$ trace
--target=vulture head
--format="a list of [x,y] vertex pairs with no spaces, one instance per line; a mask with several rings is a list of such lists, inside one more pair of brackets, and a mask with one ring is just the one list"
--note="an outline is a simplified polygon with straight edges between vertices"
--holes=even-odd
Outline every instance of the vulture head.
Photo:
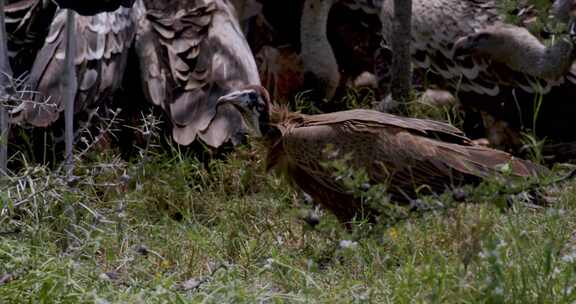
[[526,28],[503,24],[490,26],[473,34],[459,38],[454,45],[453,52],[455,58],[469,55],[492,56],[499,54],[501,58],[510,56],[516,51],[510,47],[520,45],[528,47],[542,44]]
[[[537,49],[543,47],[542,43],[525,28],[507,24],[497,23],[480,30],[473,34],[461,38],[454,44],[454,56],[455,58],[467,55],[495,55],[506,56],[517,55],[518,52],[528,51],[529,48]],[[568,24],[568,33],[572,41],[576,41],[576,0],[556,0],[553,5],[552,12],[554,16],[557,20]]]
[[255,85],[250,85],[241,90],[232,92],[226,95],[222,96],[218,99],[218,105],[228,103],[234,106],[241,114],[244,121],[247,125],[249,129],[254,131],[258,137],[266,134],[269,128],[271,105],[269,94],[265,88]]

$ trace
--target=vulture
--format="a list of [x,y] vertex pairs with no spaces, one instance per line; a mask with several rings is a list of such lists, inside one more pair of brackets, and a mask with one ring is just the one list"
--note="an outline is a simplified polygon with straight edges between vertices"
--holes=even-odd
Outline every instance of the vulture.
[[134,7],[134,19],[136,23],[136,36],[135,45],[142,71],[142,81],[145,95],[153,104],[161,107],[167,113],[172,125],[173,138],[178,144],[188,145],[198,139],[211,147],[216,148],[229,141],[235,144],[242,140],[247,131],[239,112],[232,106],[216,107],[217,99],[221,96],[250,84],[259,85],[260,81],[254,57],[246,41],[239,25],[234,7],[226,0],[170,0],[164,1],[138,0]]
[[[74,25],[77,33],[75,38],[76,54],[74,61],[76,69],[78,87],[75,103],[75,113],[87,113],[87,120],[102,105],[111,100],[115,92],[121,85],[127,61],[128,52],[135,37],[135,29],[132,19],[130,8],[122,7],[112,12],[105,12],[92,16],[76,16]],[[67,19],[65,9],[56,8],[52,16],[48,32],[41,40],[42,44],[35,55],[31,68],[27,83],[31,90],[39,93],[25,98],[35,102],[24,102],[10,112],[12,122],[39,127],[48,127],[60,118],[60,113],[64,110],[65,82],[64,74]],[[43,5],[41,0],[21,1],[35,3],[29,9],[39,9]],[[40,12],[35,18],[44,19],[50,16],[42,16]],[[23,22],[24,26],[33,24]],[[33,10],[27,14],[34,14]],[[7,6],[8,13],[11,7]]]
[[287,111],[272,104],[265,88],[253,86],[222,96],[219,100],[219,106],[231,104],[241,112],[247,124],[264,137],[268,146],[267,169],[275,168],[286,175],[290,181],[326,208],[332,211],[341,222],[347,223],[362,211],[370,210],[369,206],[363,206],[360,198],[356,197],[337,175],[336,170],[325,165],[331,161],[344,160],[351,168],[364,171],[367,175],[371,185],[384,184],[393,201],[402,202],[414,198],[420,190],[425,189],[432,193],[439,193],[461,184],[479,182],[483,178],[503,175],[502,165],[509,168],[508,177],[525,178],[534,177],[545,171],[531,162],[516,158],[505,152],[475,145],[458,129],[448,124],[436,121],[403,117],[372,110],[359,109],[315,115],[306,115]]
[[[260,81],[254,58],[239,25],[239,16],[234,7],[228,0],[174,0],[168,1],[150,0],[64,1],[57,2],[82,13],[74,19],[77,33],[75,40],[77,53],[75,59],[78,88],[75,101],[76,119],[89,120],[97,109],[105,108],[122,84],[129,57],[133,52],[140,69],[141,88],[147,100],[165,110],[171,123],[173,137],[178,144],[187,145],[198,139],[214,149],[229,141],[237,145],[247,131],[237,110],[232,107],[216,107],[217,97],[250,84],[259,85]],[[29,72],[27,84],[30,90],[38,93],[25,98],[35,102],[26,102],[11,110],[11,123],[37,127],[48,127],[58,121],[63,110],[64,82],[63,78],[66,23],[66,10],[49,1],[37,0],[10,1],[6,8],[12,62],[17,68],[16,76]],[[247,18],[253,14],[250,1],[236,1],[246,3],[242,18]]]
[[[454,45],[460,38],[506,23],[498,1],[490,0],[413,0],[412,33],[412,45],[411,49],[414,69],[427,72],[428,82],[456,94],[466,112],[465,131],[472,136],[482,137],[486,134],[468,114],[478,113],[503,124],[518,138],[521,131],[532,130],[538,137],[557,142],[576,141],[576,135],[561,132],[571,125],[571,119],[576,113],[576,108],[568,102],[576,97],[576,66],[565,68],[571,54],[568,43],[561,42],[555,45],[558,56],[545,62],[561,61],[562,66],[548,66],[544,72],[541,67],[532,67],[541,71],[527,71],[514,68],[514,62],[504,62],[490,59],[478,53],[459,56],[454,56]],[[394,11],[393,0],[376,0],[372,1],[350,0],[340,0],[368,12],[380,12],[382,27],[383,44],[385,48],[394,36],[392,26]],[[573,17],[573,0],[556,0],[553,11],[559,20],[565,21]],[[388,84],[390,77],[388,68],[391,64],[391,54],[389,49],[380,57],[381,63],[375,68],[382,84]],[[317,50],[311,56],[302,58],[310,62],[314,62],[314,57],[329,56],[330,52],[321,52]],[[521,35],[534,45],[542,46],[532,35],[526,32]],[[318,45],[319,32],[314,39],[302,40],[303,44]],[[324,75],[322,71],[310,70],[315,75]],[[506,46],[513,47],[513,41],[506,41]],[[494,146],[501,146],[505,141],[501,143],[493,142]],[[311,2],[324,2],[320,0],[307,0]],[[317,30],[322,30],[321,25],[316,25]],[[322,62],[328,62],[328,58],[322,58]],[[558,115],[558,119],[549,119]],[[508,147],[514,149],[519,147]]]
[[546,46],[530,33],[526,28],[505,24],[490,26],[473,34],[458,39],[454,46],[454,54],[456,58],[469,55],[483,58],[495,65],[505,65],[510,69],[530,76],[545,79],[558,79],[571,72],[574,58],[573,53],[574,46],[572,40],[559,38],[553,45]]

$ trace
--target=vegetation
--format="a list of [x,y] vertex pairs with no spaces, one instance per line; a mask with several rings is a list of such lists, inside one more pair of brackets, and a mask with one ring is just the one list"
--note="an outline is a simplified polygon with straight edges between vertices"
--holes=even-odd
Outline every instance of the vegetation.
[[[0,303],[7,303],[143,303],[259,303],[404,303],[408,302],[571,303],[576,300],[576,221],[574,182],[547,189],[558,198],[550,207],[540,208],[520,203],[521,198],[500,194],[502,185],[490,181],[475,189],[466,189],[466,196],[448,194],[435,198],[445,206],[452,206],[403,219],[394,224],[370,225],[359,220],[350,231],[341,226],[332,215],[318,211],[280,178],[263,171],[263,157],[256,143],[242,147],[220,159],[201,161],[192,153],[157,147],[153,141],[130,161],[123,161],[115,150],[93,151],[77,162],[74,180],[65,179],[65,172],[28,164],[0,186]],[[416,116],[450,114],[449,110],[432,113],[427,106],[410,105]],[[386,200],[376,188],[367,192],[370,197]],[[350,93],[344,103],[359,104]],[[297,106],[308,108],[302,98]],[[516,202],[507,208],[507,200]],[[360,181],[351,177],[350,184]]]

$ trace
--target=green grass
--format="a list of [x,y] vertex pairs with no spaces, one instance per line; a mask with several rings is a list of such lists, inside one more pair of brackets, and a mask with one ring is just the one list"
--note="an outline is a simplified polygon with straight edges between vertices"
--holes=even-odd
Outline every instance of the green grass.
[[[2,196],[6,206],[0,219],[0,275],[5,279],[0,285],[0,303],[119,303],[226,303],[272,302],[277,303],[406,303],[410,302],[571,303],[576,300],[576,247],[575,194],[567,188],[559,202],[547,209],[535,210],[517,206],[504,212],[489,202],[466,205],[402,222],[389,228],[357,228],[352,234],[342,228],[330,214],[322,214],[320,225],[313,230],[301,219],[307,207],[283,181],[262,171],[261,159],[247,146],[223,160],[202,164],[192,157],[166,152],[154,156],[144,165],[122,162],[111,153],[96,155],[77,170],[81,182],[71,189],[56,175],[43,168],[30,168],[2,187]],[[191,279],[201,283],[184,288],[182,283]],[[347,248],[339,245],[344,240],[353,241]],[[127,184],[122,183],[123,175],[131,177]],[[364,231],[362,238],[356,238],[357,230]]]
[[[56,171],[26,163],[21,171],[0,185],[0,303],[430,303],[573,303],[576,299],[576,206],[575,181],[558,188],[559,199],[549,208],[534,209],[518,204],[503,210],[500,206],[507,197],[495,194],[503,186],[488,182],[474,190],[467,204],[456,204],[448,194],[440,197],[443,203],[457,207],[413,217],[388,227],[358,223],[348,232],[329,213],[321,212],[320,224],[313,229],[303,219],[312,208],[280,178],[263,171],[263,156],[256,147],[244,146],[222,160],[201,161],[175,149],[161,149],[151,145],[145,162],[141,156],[130,162],[122,161],[114,151],[94,152],[85,155],[75,171],[79,181],[70,184]],[[459,117],[452,109],[416,104],[411,105],[412,115],[459,123]],[[367,106],[369,101],[357,102],[353,91],[343,102],[355,106]],[[298,107],[310,110],[304,101]],[[370,198],[382,197],[380,192]]]

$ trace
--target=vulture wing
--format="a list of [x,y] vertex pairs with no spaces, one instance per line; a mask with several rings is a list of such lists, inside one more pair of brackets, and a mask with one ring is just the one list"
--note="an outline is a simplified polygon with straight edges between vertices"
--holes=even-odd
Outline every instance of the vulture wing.
[[239,112],[229,105],[217,107],[217,99],[222,95],[250,84],[260,83],[254,58],[238,24],[236,14],[230,3],[225,0],[177,0],[165,1],[139,0],[135,7],[138,27],[136,45],[142,68],[142,77],[146,95],[151,102],[162,107],[169,114],[173,127],[173,136],[176,142],[183,145],[188,145],[198,138],[212,147],[218,147],[229,140],[236,144],[247,131]]
[[461,130],[449,124],[433,120],[404,117],[370,110],[360,109],[344,111],[317,115],[305,116],[305,126],[327,125],[340,124],[349,122],[373,126],[377,128],[390,127],[395,127],[402,128],[421,135],[454,143],[463,144],[470,144],[470,140],[466,137]]
[[8,46],[12,67],[16,76],[18,76],[30,70],[37,53],[42,46],[46,35],[47,35],[57,7],[51,2],[44,3],[42,0],[9,0],[5,6],[6,26],[8,37]]
[[[344,158],[352,168],[364,169],[373,184],[389,184],[389,191],[398,200],[405,200],[403,193],[414,196],[415,190],[423,186],[432,192],[442,192],[451,186],[476,181],[483,177],[500,174],[499,166],[509,164],[512,175],[522,177],[532,176],[541,169],[529,162],[514,158],[505,152],[469,144],[460,132],[448,125],[437,122],[397,117],[366,110],[341,111],[343,117],[336,117],[341,113],[303,117],[286,123],[282,140],[270,152],[277,154],[268,157],[291,176],[292,180],[311,195],[317,195],[321,202],[327,197],[347,199],[350,194],[322,162]],[[457,139],[451,142],[438,140],[433,134],[447,134]]]
[[[76,54],[75,63],[78,80],[78,90],[75,102],[75,112],[91,112],[104,102],[110,98],[119,87],[124,73],[128,52],[134,37],[134,28],[130,15],[130,9],[121,8],[114,12],[104,13],[93,16],[77,16],[75,24],[77,30],[76,41]],[[48,126],[58,119],[64,108],[64,99],[65,81],[64,77],[66,33],[66,10],[58,10],[50,27],[49,33],[36,57],[30,76],[29,82],[32,89],[40,93],[35,100],[43,103],[25,103],[12,113],[14,121],[42,127]]]

